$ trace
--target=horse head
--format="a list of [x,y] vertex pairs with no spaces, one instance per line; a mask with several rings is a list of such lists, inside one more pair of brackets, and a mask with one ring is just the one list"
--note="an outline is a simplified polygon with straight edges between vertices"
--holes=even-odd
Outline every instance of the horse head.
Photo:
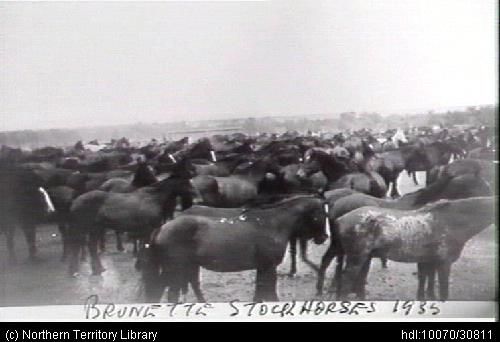
[[134,177],[132,181],[132,185],[139,188],[140,187],[147,186],[155,183],[159,180],[156,178],[154,169],[148,164],[142,161],[142,160],[138,163],[138,167],[134,175]]
[[409,172],[416,171],[428,170],[432,168],[432,164],[431,163],[424,147],[412,146],[407,146],[399,148],[403,157],[405,169]]
[[217,160],[214,148],[213,148],[212,144],[208,138],[203,138],[197,142],[190,145],[185,151],[185,156],[194,159],[205,159],[210,160],[215,163]]
[[185,157],[175,162],[171,169],[171,178],[175,178],[190,179],[196,176],[196,169],[194,165],[192,163],[190,158],[186,157]]
[[334,155],[330,155],[324,151],[313,148],[306,152],[304,161],[297,172],[297,176],[302,179],[308,177],[317,172],[322,171],[326,176],[330,182],[333,182],[351,171],[351,168],[346,160],[342,158],[338,158]]
[[306,239],[313,239],[315,244],[322,244],[331,234],[329,214],[329,205],[322,194],[317,194],[309,197],[310,204],[310,209],[304,212],[302,230],[299,234]]

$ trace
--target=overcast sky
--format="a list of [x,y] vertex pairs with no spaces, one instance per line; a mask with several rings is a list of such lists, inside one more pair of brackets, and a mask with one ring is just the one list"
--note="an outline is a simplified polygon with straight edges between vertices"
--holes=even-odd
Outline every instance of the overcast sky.
[[497,30],[498,24],[496,0],[456,0],[407,0],[347,1],[240,2],[84,3],[0,3],[0,130],[85,126],[145,122],[154,122],[271,115],[297,115],[311,113],[336,113],[344,111],[378,111],[383,113],[467,105],[497,103]]

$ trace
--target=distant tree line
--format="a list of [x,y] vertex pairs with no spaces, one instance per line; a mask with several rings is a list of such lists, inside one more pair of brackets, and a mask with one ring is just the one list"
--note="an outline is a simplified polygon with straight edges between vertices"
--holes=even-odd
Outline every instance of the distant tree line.
[[176,137],[184,131],[233,127],[240,127],[243,132],[250,134],[255,134],[259,132],[310,131],[336,132],[350,129],[355,130],[365,128],[369,128],[375,131],[381,131],[392,128],[403,128],[438,125],[444,127],[450,127],[454,125],[491,126],[496,126],[495,119],[498,115],[498,105],[470,107],[463,110],[448,111],[443,113],[430,112],[417,114],[402,114],[382,115],[376,112],[346,112],[326,118],[300,117],[271,117],[257,118],[253,117],[240,119],[216,120],[193,122],[154,123],[150,124],[142,123],[127,125],[74,129],[25,130],[4,132],[0,132],[0,145],[6,145],[14,147],[33,148],[48,146],[67,146],[72,145],[79,140],[88,141],[96,139],[104,142],[125,137],[131,140],[170,139],[169,132],[176,132]]

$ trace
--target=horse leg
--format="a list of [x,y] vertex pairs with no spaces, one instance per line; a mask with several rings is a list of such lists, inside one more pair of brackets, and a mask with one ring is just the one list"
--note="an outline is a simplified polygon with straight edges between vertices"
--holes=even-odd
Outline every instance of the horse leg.
[[266,266],[262,268],[257,269],[256,291],[254,299],[255,302],[266,301],[278,301],[277,291],[276,293],[277,276],[276,265],[272,265],[270,266]]
[[427,263],[420,263],[420,261],[417,265],[418,286],[417,293],[417,300],[421,301],[425,300],[425,291],[424,293],[427,270]]
[[25,235],[26,240],[28,245],[29,253],[29,259],[33,261],[35,260],[36,256],[36,228],[34,224],[30,223],[23,223],[22,227]]
[[203,294],[201,290],[200,275],[200,268],[201,267],[197,266],[190,272],[190,280],[191,286],[196,297],[198,302],[200,302],[205,303],[206,301]]
[[296,252],[297,246],[297,238],[295,237],[291,237],[290,240],[289,245],[290,243],[290,254],[291,266],[290,271],[288,275],[291,277],[292,277],[296,274],[297,270],[297,263],[296,258],[297,250]]
[[9,224],[5,230],[8,253],[9,262],[10,264],[14,264],[15,263],[17,258],[15,253],[14,242],[15,228],[14,226]]
[[397,177],[398,179],[397,175],[396,177],[392,179],[391,184],[392,184],[390,196],[393,198],[399,197],[399,193],[397,187]]
[[299,243],[301,254],[301,260],[315,271],[317,272],[319,271],[319,267],[308,259],[307,254],[307,246],[308,242],[307,239],[301,238],[300,240],[299,238]]
[[92,274],[95,275],[99,275],[106,270],[103,266],[102,266],[98,252],[98,245],[99,239],[102,235],[99,233],[91,233],[89,239],[88,244],[89,252],[91,260],[91,264]]
[[167,299],[169,303],[179,303],[179,301],[181,286],[175,281],[174,281],[170,284],[167,295]]
[[68,246],[66,234],[67,228],[65,223],[63,222],[59,222],[58,227],[59,230],[61,235],[61,239],[63,247],[63,253],[61,259],[61,261],[65,261],[67,259],[68,255]]
[[430,170],[426,170],[425,173],[425,179],[426,185],[429,185],[427,180],[429,179],[430,181],[432,178],[432,176]]
[[123,252],[124,250],[122,239],[122,233],[117,231],[115,232],[117,243],[117,249],[119,252]]
[[257,268],[255,286],[255,292],[253,300],[254,302],[271,301],[277,301],[278,299],[276,292],[276,284],[277,280],[276,271],[276,265],[269,266],[263,263],[265,266]]
[[[67,235],[66,243],[67,241],[67,247],[69,251],[69,266],[68,271],[71,276],[75,276],[78,275],[80,260],[80,253],[83,249],[84,241],[84,237],[76,234]],[[77,232],[72,232],[75,233]]]
[[356,293],[359,300],[365,300],[366,294],[366,286],[367,278],[371,262],[372,257],[370,255],[365,262],[364,262],[359,274],[358,279],[357,285],[356,286],[357,288]]
[[335,287],[337,296],[340,296],[340,294],[342,290],[342,278],[344,259],[344,255],[337,255],[337,263],[334,278],[333,276],[329,291],[332,292],[334,287]]
[[83,242],[79,248],[81,249],[81,255],[80,260],[81,262],[85,262],[87,259],[87,250],[85,242],[84,244]]
[[430,300],[435,300],[435,295],[434,291],[435,283],[436,267],[434,263],[430,263],[429,265],[427,277],[428,278],[427,291],[427,299]]
[[353,292],[358,294],[360,279],[361,274],[366,261],[365,257],[362,255],[354,255],[352,256],[348,256],[346,260],[346,266],[342,276],[343,280],[342,279],[343,285],[342,283],[341,291],[337,292],[338,299],[346,298],[349,294]]
[[133,241],[133,256],[136,257],[138,253],[138,239],[134,238]]
[[193,205],[193,198],[191,194],[192,193],[186,192],[182,194],[181,195],[181,207],[182,211],[183,211],[189,208]]
[[442,301],[446,301],[448,300],[449,292],[449,278],[451,266],[451,263],[448,261],[443,261],[445,262],[440,262],[437,268],[439,283],[440,300]]
[[317,294],[319,296],[321,296],[323,291],[323,287],[326,270],[335,256],[335,249],[332,242],[331,241],[330,245],[325,253],[322,258],[319,270],[318,271],[318,278],[316,286]]
[[105,252],[106,236],[106,231],[104,228],[99,235],[99,248],[101,252]]
[[412,173],[412,177],[414,184],[415,185],[419,185],[416,174],[416,171],[413,171]]
[[387,257],[383,256],[381,258],[380,256],[381,264],[383,269],[387,269],[388,268],[387,264],[388,260]]
[[266,300],[271,301],[279,301],[279,299],[277,293],[277,270],[275,265],[274,265],[272,266],[271,266],[267,273],[266,278],[267,282],[266,291],[267,292],[266,296]]

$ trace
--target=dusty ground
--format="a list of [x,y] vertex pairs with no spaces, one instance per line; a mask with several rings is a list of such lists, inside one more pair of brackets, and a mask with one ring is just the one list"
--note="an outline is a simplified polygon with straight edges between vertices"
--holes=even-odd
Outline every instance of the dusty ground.
[[[89,295],[98,294],[101,302],[127,303],[142,302],[139,292],[139,275],[135,270],[130,244],[124,253],[116,252],[115,239],[111,234],[108,239],[107,251],[101,257],[107,270],[101,277],[91,276],[88,263],[82,264],[82,275],[76,279],[67,277],[67,265],[59,260],[61,251],[60,238],[56,226],[46,225],[38,228],[38,245],[41,261],[34,264],[23,261],[27,254],[26,244],[20,231],[17,232],[16,239],[20,261],[14,266],[8,266],[5,261],[7,254],[3,235],[0,244],[0,306],[13,306],[55,304],[81,304]],[[450,289],[450,300],[496,300],[497,278],[497,247],[496,228],[491,226],[468,242],[460,259],[453,265]],[[417,285],[416,265],[390,262],[387,270],[382,269],[380,262],[376,259],[372,264],[367,287],[367,300],[379,300],[414,299]],[[251,301],[253,295],[255,271],[232,273],[218,273],[202,270],[202,287],[207,299],[212,302],[229,301],[235,299],[243,301]],[[315,273],[303,263],[299,263],[297,276],[290,278],[283,275],[278,278],[278,293],[281,300],[304,300],[315,299]],[[327,246],[317,246],[311,243],[309,254],[312,260],[318,263]],[[403,193],[414,191],[417,187],[403,174],[400,180],[400,188]],[[285,274],[289,269],[289,259],[288,254],[279,268],[280,273]],[[329,283],[335,266],[331,264],[325,286]],[[187,299],[194,300],[191,291]],[[423,175],[418,175],[423,185]]]

